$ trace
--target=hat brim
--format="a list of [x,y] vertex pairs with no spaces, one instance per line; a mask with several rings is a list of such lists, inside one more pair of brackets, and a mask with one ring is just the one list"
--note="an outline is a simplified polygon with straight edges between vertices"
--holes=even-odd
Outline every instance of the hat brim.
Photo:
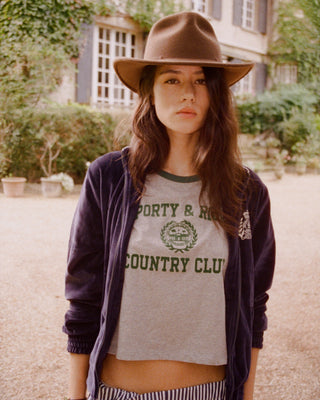
[[135,92],[139,91],[140,78],[143,68],[149,65],[195,65],[203,67],[218,68],[224,69],[227,82],[230,87],[250,72],[254,65],[254,63],[238,63],[216,62],[208,62],[208,60],[184,60],[170,59],[155,61],[156,60],[151,60],[128,58],[122,58],[114,61],[114,68],[120,80],[130,89]]

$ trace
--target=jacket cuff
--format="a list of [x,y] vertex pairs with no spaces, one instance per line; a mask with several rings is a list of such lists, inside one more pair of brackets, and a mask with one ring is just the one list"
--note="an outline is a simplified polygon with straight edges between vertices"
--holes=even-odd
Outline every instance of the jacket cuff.
[[252,343],[252,347],[255,348],[261,349],[263,346],[263,338],[264,332],[254,332],[253,334]]
[[67,347],[67,351],[71,353],[82,354],[90,354],[92,350],[94,345],[94,341],[91,340],[86,337],[75,337],[69,336],[68,339]]

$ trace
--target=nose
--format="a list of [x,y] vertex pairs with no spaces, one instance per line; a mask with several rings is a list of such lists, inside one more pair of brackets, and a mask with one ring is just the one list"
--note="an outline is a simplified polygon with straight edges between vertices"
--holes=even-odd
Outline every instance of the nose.
[[193,83],[185,83],[183,86],[182,90],[182,94],[181,99],[183,101],[189,101],[194,102],[195,100],[195,90],[192,84]]

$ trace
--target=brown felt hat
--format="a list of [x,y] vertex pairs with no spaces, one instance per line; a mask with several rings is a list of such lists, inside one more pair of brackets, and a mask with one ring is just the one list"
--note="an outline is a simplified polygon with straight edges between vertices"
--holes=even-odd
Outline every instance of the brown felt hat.
[[147,40],[145,51],[143,59],[131,58],[120,58],[114,61],[114,66],[115,70],[121,81],[134,92],[138,92],[141,74],[144,67],[148,65],[178,64],[181,65],[196,65],[204,67],[223,68],[227,82],[231,86],[247,74],[253,67],[255,63],[231,63],[222,61],[220,46],[212,26],[209,21],[196,12],[182,12],[162,18],[152,27]]

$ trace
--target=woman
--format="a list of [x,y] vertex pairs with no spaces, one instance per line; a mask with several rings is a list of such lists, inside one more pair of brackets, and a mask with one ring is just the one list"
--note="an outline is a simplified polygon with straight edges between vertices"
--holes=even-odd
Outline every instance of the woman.
[[129,148],[103,156],[92,163],[85,180],[71,231],[66,282],[66,296],[71,306],[66,315],[64,330],[69,336],[68,350],[71,354],[70,399],[84,399],[87,385],[91,400],[171,398],[211,400],[252,399],[258,349],[262,347],[263,333],[266,328],[265,306],[273,275],[275,251],[267,189],[256,175],[241,165],[237,145],[238,130],[229,87],[249,72],[253,65],[249,63],[236,64],[222,63],[219,45],[211,25],[200,14],[184,12],[164,18],[156,23],[149,34],[144,59],[120,59],[115,62],[115,69],[122,82],[140,95],[133,120],[133,139]]

